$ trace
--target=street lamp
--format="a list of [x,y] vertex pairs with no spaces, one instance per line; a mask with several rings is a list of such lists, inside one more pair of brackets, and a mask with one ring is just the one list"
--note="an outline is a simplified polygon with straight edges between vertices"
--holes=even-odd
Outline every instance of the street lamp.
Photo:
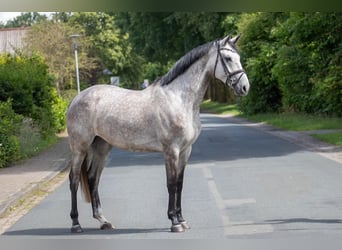
[[77,39],[83,35],[78,34],[74,34],[69,36],[73,39],[74,47],[75,59],[76,71],[77,87],[78,95],[80,92],[80,86],[79,77],[78,60],[78,53],[77,49],[78,49]]

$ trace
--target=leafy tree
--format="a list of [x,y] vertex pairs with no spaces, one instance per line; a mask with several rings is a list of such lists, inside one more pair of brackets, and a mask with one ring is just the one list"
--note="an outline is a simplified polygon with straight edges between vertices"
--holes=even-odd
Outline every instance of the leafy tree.
[[281,93],[279,89],[277,80],[272,75],[272,69],[276,61],[277,50],[276,41],[272,35],[273,28],[284,18],[286,18],[286,14],[280,13],[251,13],[249,14],[243,14],[238,24],[239,30],[243,35],[239,42],[239,46],[241,49],[242,56],[245,60],[246,69],[251,85],[250,94],[246,97],[241,99],[240,106],[243,111],[247,113],[274,112],[278,111],[281,106]]
[[222,23],[226,16],[226,13],[196,12],[130,12],[126,13],[120,13],[116,14],[117,18],[117,24],[122,28],[123,32],[128,32],[135,51],[151,62],[159,62],[163,64],[169,61],[176,61],[187,52],[193,48],[208,41],[216,39],[224,35],[225,31]]
[[41,14],[37,12],[24,12],[20,15],[16,17],[11,20],[7,21],[6,25],[6,28],[24,27],[28,27],[33,25],[47,20],[47,16],[43,14]]
[[96,58],[98,63],[97,68],[94,68],[92,82],[95,83],[102,77],[103,79],[103,70],[107,69],[115,75],[120,75],[120,77],[133,81],[138,79],[134,76],[139,76],[141,68],[140,63],[142,59],[132,54],[128,33],[122,33],[115,23],[115,16],[107,13],[99,12],[79,12],[73,14],[69,21],[69,25],[76,27],[80,27],[84,30],[84,34],[91,42],[87,56]]
[[342,13],[292,13],[289,17],[279,28],[275,30],[275,35],[279,41],[279,52],[276,65],[273,71],[279,82],[283,95],[283,105],[285,109],[302,112],[327,114],[342,115],[342,62],[341,58],[342,52]]
[[19,139],[15,136],[20,126],[22,120],[22,116],[15,113],[12,108],[12,102],[13,101],[9,100],[5,102],[0,101],[0,168],[4,167],[10,162],[19,158]]
[[334,115],[342,116],[342,76],[341,71],[342,39],[341,35],[342,29],[342,15],[338,13],[297,13],[254,13],[242,15],[238,26],[243,35],[240,45],[247,65],[247,71],[252,87],[249,95],[241,101],[241,107],[246,113],[268,112],[279,111],[281,107],[285,111]]
[[[143,78],[147,78],[151,80],[166,73],[171,67],[175,61],[193,48],[199,45],[236,31],[236,27],[232,30],[226,31],[233,27],[232,20],[227,20],[227,13],[193,12],[126,12],[124,13],[116,13],[116,23],[121,28],[123,33],[129,33],[129,40],[131,41],[135,54],[141,55],[145,62],[143,62]],[[227,96],[226,88],[222,85],[213,85],[213,86],[221,89],[217,91],[212,90],[211,93],[222,93]],[[220,100],[227,100],[224,97],[217,95]],[[234,19],[239,15],[235,14]]]
[[43,62],[42,58],[36,55],[29,57],[6,54],[0,57],[0,101],[5,102],[10,99],[12,101],[12,107],[15,112],[24,116],[33,118],[37,122],[44,133],[48,134],[55,131],[54,122],[54,118],[52,112],[52,104],[54,101],[51,90],[52,90],[52,80],[49,74],[47,65]]
[[56,12],[51,15],[51,17],[52,21],[57,22],[62,22],[67,23],[72,15],[72,12]]
[[[24,50],[26,54],[36,53],[38,52],[43,57],[55,79],[55,85],[59,94],[63,90],[69,89],[73,87],[75,82],[75,61],[73,43],[70,35],[77,33],[81,34],[85,32],[80,28],[70,27],[67,23],[61,22],[47,21],[32,26],[32,27],[28,32],[25,41],[26,46]],[[96,58],[90,57],[88,52],[90,47],[91,40],[86,37],[78,38],[78,59],[80,76],[81,80],[86,81],[92,77],[93,70],[96,69],[98,64]]]

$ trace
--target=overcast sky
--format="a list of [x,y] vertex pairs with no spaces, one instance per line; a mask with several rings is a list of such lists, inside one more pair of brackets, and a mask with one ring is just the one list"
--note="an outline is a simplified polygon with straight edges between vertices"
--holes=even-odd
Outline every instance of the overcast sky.
[[[21,12],[0,12],[0,22],[5,23],[9,20],[12,19],[17,16],[21,15]],[[50,14],[54,12],[38,12],[41,14],[49,15]]]

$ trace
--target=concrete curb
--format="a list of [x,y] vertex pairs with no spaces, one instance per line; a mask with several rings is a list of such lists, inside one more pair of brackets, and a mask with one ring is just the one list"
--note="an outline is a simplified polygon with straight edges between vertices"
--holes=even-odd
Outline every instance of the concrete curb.
[[[224,118],[231,119],[231,122],[241,124],[245,126],[252,127],[254,128],[278,137],[300,146],[312,152],[318,153],[318,154],[342,164],[342,147],[336,146],[319,140],[310,136],[310,132],[308,131],[299,132],[295,131],[289,131],[281,129],[275,127],[261,122],[261,123],[252,122],[246,119],[229,115],[218,115]],[[320,133],[317,131],[312,131],[312,133]],[[333,133],[338,130],[332,130]]]
[[71,160],[71,155],[69,151],[68,153],[58,156],[61,156],[66,159],[61,161],[59,160],[51,160],[52,164],[50,165],[53,170],[54,171],[49,171],[49,173],[43,177],[43,178],[36,182],[30,183],[22,187],[19,192],[16,192],[11,195],[10,196],[5,202],[0,203],[0,217],[2,217],[10,208],[10,207],[15,205],[22,199],[29,194],[37,190],[44,184],[52,180],[53,179],[62,172],[66,170],[70,166]]

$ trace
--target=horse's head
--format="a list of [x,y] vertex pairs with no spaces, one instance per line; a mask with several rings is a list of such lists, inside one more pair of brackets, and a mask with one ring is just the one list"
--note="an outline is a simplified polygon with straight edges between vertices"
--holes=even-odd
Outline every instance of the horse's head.
[[240,56],[237,50],[235,45],[240,37],[239,35],[235,37],[228,36],[216,42],[217,50],[214,72],[214,76],[218,79],[225,83],[229,87],[233,88],[236,95],[246,96],[248,94],[250,85],[246,73],[243,68],[240,61]]

